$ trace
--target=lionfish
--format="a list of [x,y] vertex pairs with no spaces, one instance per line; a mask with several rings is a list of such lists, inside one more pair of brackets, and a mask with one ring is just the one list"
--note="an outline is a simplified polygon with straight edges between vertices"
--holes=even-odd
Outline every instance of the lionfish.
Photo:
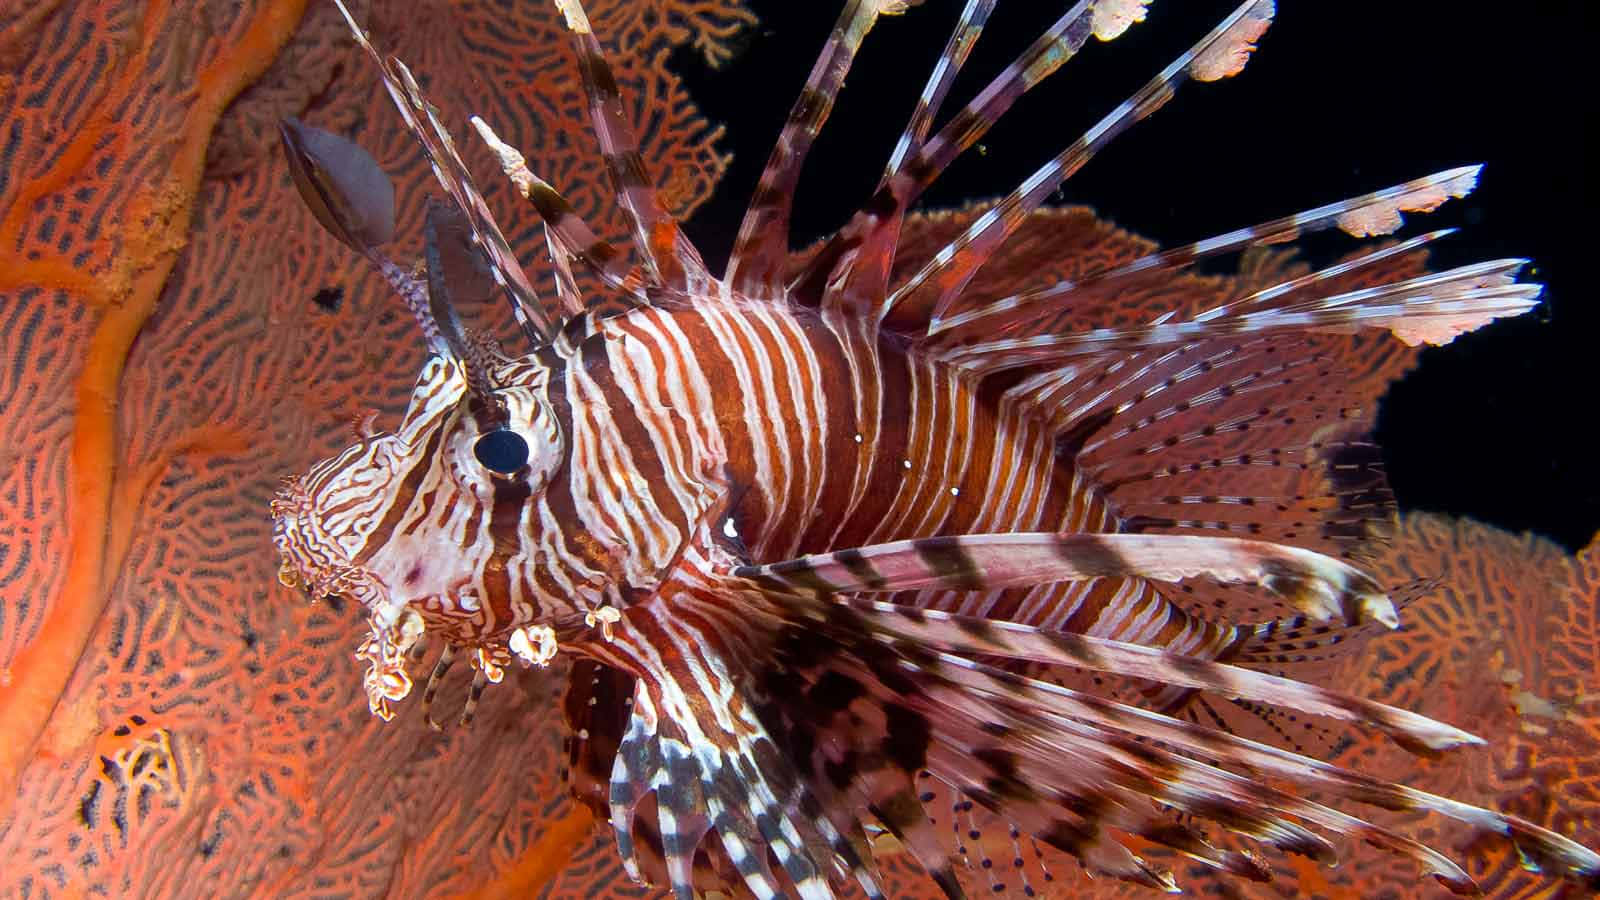
[[[1136,326],[1083,327],[1084,304],[1212,257],[1333,228],[1378,236],[1474,187],[1477,168],[1460,168],[1096,270],[1074,280],[997,299],[969,291],[974,276],[1059,186],[1112,139],[1162,106],[1182,84],[1238,73],[1275,13],[1272,0],[1250,0],[907,276],[893,269],[906,215],[919,196],[1019,98],[1093,40],[1110,41],[1144,17],[1147,0],[1079,1],[938,130],[930,127],[996,1],[968,0],[875,190],[859,212],[812,253],[790,257],[789,223],[800,170],[869,27],[901,2],[848,0],[776,142],[721,278],[710,273],[653,188],[605,56],[578,0],[555,0],[573,40],[592,124],[637,258],[603,239],[480,118],[471,123],[542,220],[563,320],[551,320],[410,70],[382,54],[340,5],[449,198],[426,206],[422,263],[404,267],[382,252],[395,233],[393,185],[356,145],[289,119],[282,132],[297,185],[321,225],[376,264],[416,316],[431,352],[397,432],[374,433],[287,483],[271,506],[285,584],[361,601],[372,629],[359,649],[371,711],[385,720],[414,687],[408,667],[426,635],[444,646],[423,691],[424,715],[451,661],[465,652],[475,670],[462,719],[507,666],[572,659],[565,702],[575,794],[609,820],[629,875],[666,881],[679,899],[724,884],[760,897],[827,897],[851,879],[870,897],[883,896],[879,836],[892,835],[949,897],[963,896],[962,858],[933,826],[935,797],[987,812],[1018,836],[1074,855],[1088,873],[1176,891],[1173,874],[1129,848],[1151,846],[1247,880],[1271,877],[1254,843],[1332,863],[1335,835],[1408,857],[1456,893],[1478,890],[1461,866],[1412,838],[1307,796],[1442,816],[1514,843],[1526,865],[1600,889],[1600,854],[1530,822],[1358,773],[1178,712],[1199,698],[1354,723],[1429,755],[1482,740],[1448,725],[1278,674],[1270,666],[1397,623],[1397,603],[1353,563],[1302,547],[1310,533],[1348,543],[1375,537],[1394,510],[1372,448],[1357,435],[1314,430],[1251,396],[1299,371],[1337,388],[1338,372],[1318,371],[1311,337],[1385,329],[1409,343],[1437,342],[1536,304],[1540,286],[1515,281],[1523,260],[1499,260],[1344,290],[1339,279],[1426,244],[1443,231],[1369,251],[1197,312],[1173,311]],[[455,304],[504,294],[532,348],[518,357],[463,327]],[[1321,479],[1319,492],[1267,497],[1254,473],[1269,466]],[[616,313],[583,296],[575,270],[587,272]],[[1079,689],[1126,677],[1132,694]],[[1236,620],[1264,604],[1282,615],[1268,621]]]

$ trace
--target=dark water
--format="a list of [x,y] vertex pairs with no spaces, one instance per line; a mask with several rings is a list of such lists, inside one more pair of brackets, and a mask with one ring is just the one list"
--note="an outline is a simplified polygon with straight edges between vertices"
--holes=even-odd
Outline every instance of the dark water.
[[[1412,217],[1403,235],[1451,225],[1464,229],[1434,251],[1441,266],[1516,255],[1535,261],[1525,278],[1546,283],[1545,304],[1519,319],[1499,322],[1424,355],[1422,367],[1394,388],[1381,409],[1379,433],[1402,506],[1469,516],[1515,531],[1531,529],[1577,550],[1600,528],[1600,483],[1589,433],[1597,386],[1595,296],[1586,270],[1593,265],[1595,106],[1585,66],[1599,36],[1584,2],[1529,2],[1512,5],[1435,0],[1330,2],[1279,2],[1278,16],[1243,75],[1219,83],[1183,86],[1173,102],[1117,141],[1066,185],[1060,202],[1089,204],[1122,226],[1167,244],[1185,242],[1462,164],[1487,163],[1477,192],[1429,216]],[[1007,192],[1230,12],[1232,2],[1155,0],[1147,20],[1110,45],[1095,44],[1029,95],[928,195],[926,206],[944,206]],[[806,167],[796,219],[797,236],[808,239],[837,228],[871,189],[961,6],[953,0],[932,0],[905,16],[885,19],[868,38],[837,107]],[[775,135],[837,13],[837,3],[751,2],[762,19],[736,60],[715,72],[689,52],[674,61],[706,115],[730,126],[724,147],[736,154],[729,174],[690,230],[708,258],[720,263]],[[956,109],[1068,6],[1067,2],[1002,2],[945,108]],[[1352,244],[1337,238],[1310,244],[1312,260],[1346,251]]]

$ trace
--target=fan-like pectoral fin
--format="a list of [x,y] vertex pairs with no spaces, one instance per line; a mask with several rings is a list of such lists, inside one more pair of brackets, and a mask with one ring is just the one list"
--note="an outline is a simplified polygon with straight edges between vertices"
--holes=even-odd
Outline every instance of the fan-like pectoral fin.
[[[637,814],[648,798],[654,796],[661,851],[674,895],[688,900],[695,891],[695,857],[707,832],[713,832],[745,886],[758,898],[782,896],[784,885],[767,864],[769,849],[800,898],[832,898],[828,880],[832,873],[855,871],[870,896],[878,896],[873,879],[849,842],[839,834],[753,711],[740,687],[749,680],[736,675],[737,667],[717,654],[718,637],[691,638],[692,627],[661,625],[656,639],[635,658],[642,664],[628,727],[613,764],[610,792],[611,820],[625,864],[633,876],[640,876],[635,840]],[[636,612],[617,624],[615,642],[643,647]]]
[[1306,613],[1329,618],[1341,612],[1347,621],[1395,621],[1394,609],[1377,584],[1351,566],[1310,551],[1258,541],[1183,536],[1014,533],[921,539],[833,552],[768,565],[735,567],[732,572],[813,621],[902,642],[967,654],[990,655],[1113,673],[1235,698],[1270,703],[1377,729],[1415,752],[1433,752],[1482,741],[1458,729],[1409,712],[1272,675],[1130,643],[894,604],[855,595],[931,588],[978,590],[1098,577],[1141,577],[1164,581],[1205,575],[1224,582],[1253,582],[1292,599]]
[[651,831],[640,815],[653,796],[661,851],[671,888],[677,897],[691,898],[708,869],[730,869],[758,899],[792,894],[804,898],[832,898],[830,878],[853,876],[869,896],[880,897],[875,874],[836,817],[815,794],[758,713],[757,670],[767,664],[777,624],[762,594],[724,576],[734,558],[731,548],[713,539],[727,504],[714,504],[703,518],[697,540],[690,541],[651,596],[630,603],[610,625],[609,639],[591,644],[589,653],[636,678],[629,720],[610,771],[609,814],[629,874],[640,876],[638,837]]

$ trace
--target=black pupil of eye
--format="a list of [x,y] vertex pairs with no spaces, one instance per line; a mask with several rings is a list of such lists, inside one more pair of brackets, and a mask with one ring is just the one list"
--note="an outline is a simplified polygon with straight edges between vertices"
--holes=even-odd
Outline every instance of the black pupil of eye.
[[474,446],[474,452],[477,459],[483,466],[494,472],[502,474],[512,474],[527,463],[529,456],[529,447],[524,438],[514,431],[503,428],[488,432],[479,437]]

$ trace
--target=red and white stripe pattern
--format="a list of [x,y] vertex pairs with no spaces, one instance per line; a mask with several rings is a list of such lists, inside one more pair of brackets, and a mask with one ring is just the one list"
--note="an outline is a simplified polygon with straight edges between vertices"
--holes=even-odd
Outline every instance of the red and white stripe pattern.
[[[273,507],[285,581],[362,601],[374,633],[362,646],[373,712],[385,716],[413,687],[407,666],[426,635],[446,644],[423,692],[425,706],[460,650],[477,670],[467,710],[513,659],[542,666],[559,651],[580,657],[567,701],[579,798],[609,815],[630,873],[665,880],[682,899],[726,876],[760,897],[828,897],[843,878],[882,896],[866,825],[893,831],[951,897],[963,892],[953,855],[929,825],[925,776],[1098,872],[1169,890],[1173,876],[1133,854],[1116,836],[1131,833],[1236,877],[1267,878],[1260,859],[1211,845],[1168,807],[1278,849],[1331,860],[1331,832],[1410,856],[1454,891],[1474,888],[1459,866],[1410,838],[1301,796],[1312,789],[1358,804],[1433,812],[1514,841],[1528,861],[1595,888],[1600,855],[1530,823],[1394,785],[1123,701],[1172,706],[1197,691],[1378,729],[1418,752],[1446,751],[1477,739],[1424,717],[1235,664],[1258,660],[1310,622],[1329,622],[1339,637],[1398,619],[1381,586],[1323,550],[1349,553],[1393,512],[1372,448],[1340,423],[1349,410],[1312,334],[1376,326],[1408,340],[1438,340],[1532,305],[1538,286],[1515,283],[1516,259],[1355,290],[1334,290],[1344,276],[1438,237],[1430,234],[1181,318],[1164,312],[1143,326],[1065,327],[1064,302],[1083,289],[1180,270],[1197,260],[1326,227],[1373,235],[1470,188],[1477,170],[1461,169],[1159,253],[1036,292],[973,303],[965,285],[1056,187],[1121,131],[1159,108],[1183,79],[1212,80],[1239,72],[1275,11],[1270,0],[1251,0],[898,285],[888,283],[903,215],[920,193],[1021,95],[1096,38],[1110,41],[1143,16],[1147,0],[1081,0],[931,139],[930,122],[996,3],[969,1],[869,204],[790,279],[787,226],[804,157],[876,18],[899,3],[848,1],[780,137],[743,224],[726,279],[713,278],[661,205],[600,42],[578,0],[557,0],[572,34],[595,129],[641,265],[632,270],[483,122],[477,128],[544,221],[568,320],[527,356],[489,359],[470,386],[459,358],[430,361],[399,430],[363,442],[288,483]],[[415,80],[360,36],[520,314],[533,295]],[[1314,428],[1261,398],[1311,377],[1334,426]],[[1059,676],[1074,669],[1134,679],[1144,692],[1112,700],[1067,687]],[[489,468],[477,458],[480,438],[504,426],[529,446],[523,465]],[[604,318],[578,293],[571,265],[585,266],[632,308]],[[1283,626],[1228,616],[1235,593],[1254,590],[1283,609]],[[1284,475],[1270,488],[1228,476],[1258,469]],[[1264,770],[1280,780],[1270,789],[1246,777]],[[1207,616],[1181,598],[1215,598]],[[654,822],[637,821],[653,796]]]

